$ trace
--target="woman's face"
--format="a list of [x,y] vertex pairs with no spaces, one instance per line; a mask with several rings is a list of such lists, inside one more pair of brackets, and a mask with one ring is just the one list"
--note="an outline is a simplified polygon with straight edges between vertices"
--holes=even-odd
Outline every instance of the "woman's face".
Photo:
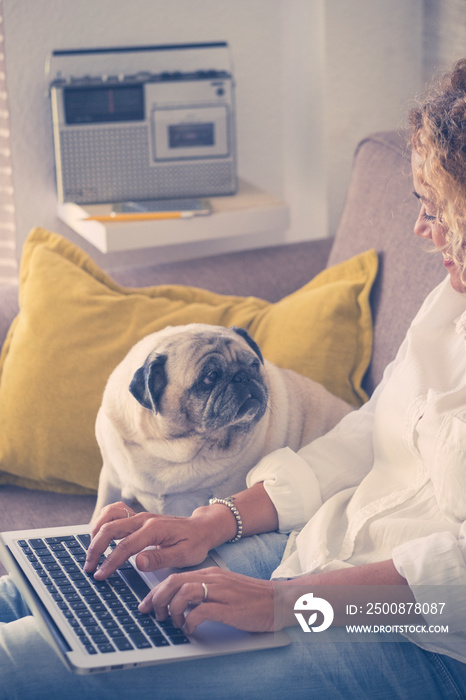
[[435,247],[441,251],[444,265],[450,275],[451,284],[454,290],[460,293],[466,293],[466,285],[461,281],[460,270],[448,254],[448,248],[444,249],[447,231],[446,227],[439,222],[437,218],[438,214],[428,196],[428,192],[424,186],[418,180],[416,173],[421,161],[420,157],[414,150],[412,153],[412,166],[414,189],[415,196],[419,199],[421,207],[417,220],[414,227],[414,233],[423,238],[432,240]]

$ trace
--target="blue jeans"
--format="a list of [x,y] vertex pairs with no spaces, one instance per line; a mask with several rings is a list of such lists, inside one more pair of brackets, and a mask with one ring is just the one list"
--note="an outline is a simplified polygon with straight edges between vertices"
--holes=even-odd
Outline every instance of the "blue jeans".
[[[256,700],[294,698],[328,700],[435,700],[466,700],[466,666],[447,657],[427,652],[408,642],[356,643],[332,641],[311,644],[303,643],[303,634],[300,628],[289,630],[293,641],[289,646],[275,649],[85,676],[76,675],[68,671],[41,635],[36,623],[11,579],[5,577],[0,580],[0,698],[11,700],[46,700],[62,698],[69,700],[88,698],[138,700],[205,700],[209,698],[217,700]],[[231,569],[252,575],[268,577],[280,560],[286,538],[277,534],[269,534],[222,546],[219,550]]]

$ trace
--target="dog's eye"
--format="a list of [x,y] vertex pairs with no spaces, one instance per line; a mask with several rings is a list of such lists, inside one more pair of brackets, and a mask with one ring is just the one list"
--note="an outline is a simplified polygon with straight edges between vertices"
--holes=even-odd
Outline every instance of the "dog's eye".
[[216,383],[220,376],[220,372],[217,370],[211,370],[208,374],[204,376],[203,380],[203,384],[206,386],[211,386]]
[[251,368],[256,371],[260,371],[260,364],[259,360],[254,360],[252,364],[251,363]]

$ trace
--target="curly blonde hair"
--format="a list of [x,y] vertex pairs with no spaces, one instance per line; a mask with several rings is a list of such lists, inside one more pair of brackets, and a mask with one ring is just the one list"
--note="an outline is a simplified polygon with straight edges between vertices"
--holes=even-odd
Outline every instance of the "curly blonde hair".
[[425,100],[410,111],[409,118],[411,129],[411,142],[413,149],[420,155],[420,164],[417,174],[418,179],[428,191],[431,199],[438,213],[438,220],[447,228],[446,247],[449,255],[461,271],[462,281],[466,280],[466,58],[457,62],[451,71],[446,74],[437,82],[433,82]]

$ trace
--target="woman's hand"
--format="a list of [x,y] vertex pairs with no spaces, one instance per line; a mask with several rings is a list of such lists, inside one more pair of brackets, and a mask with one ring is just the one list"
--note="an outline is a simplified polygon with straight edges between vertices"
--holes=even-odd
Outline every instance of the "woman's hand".
[[[208,551],[224,540],[220,523],[214,528],[211,520],[219,513],[209,506],[198,509],[189,518],[145,513],[136,513],[123,503],[119,502],[105,507],[96,521],[91,532],[91,540],[84,569],[88,573],[95,571],[101,555],[105,551],[112,540],[121,540],[113,551],[105,560],[95,574],[95,578],[101,580],[109,576],[131,556],[137,554],[136,563],[141,570],[149,571],[170,566],[183,567],[199,564],[206,558]],[[229,516],[230,510],[223,508],[227,513],[222,515]],[[226,533],[231,524],[227,519]]]
[[[85,567],[87,573],[95,571],[100,557],[114,538],[122,540],[95,574],[97,579],[104,579],[132,555],[140,553],[136,561],[140,570],[147,571],[170,566],[183,567],[199,564],[205,559],[209,550],[235,537],[237,533],[237,521],[231,510],[223,504],[198,507],[189,518],[144,513],[136,513],[121,501],[105,507],[95,522]],[[243,520],[243,537],[275,530],[278,526],[277,512],[262,483],[258,483],[233,497]]]
[[187,634],[192,634],[198,625],[208,619],[224,623],[242,630],[256,632],[272,631],[274,627],[274,584],[270,581],[256,579],[214,567],[189,572],[185,572],[171,575],[151,591],[142,602],[139,607],[140,612],[147,613],[154,609],[158,620],[163,620],[170,614],[175,625],[185,630]]

